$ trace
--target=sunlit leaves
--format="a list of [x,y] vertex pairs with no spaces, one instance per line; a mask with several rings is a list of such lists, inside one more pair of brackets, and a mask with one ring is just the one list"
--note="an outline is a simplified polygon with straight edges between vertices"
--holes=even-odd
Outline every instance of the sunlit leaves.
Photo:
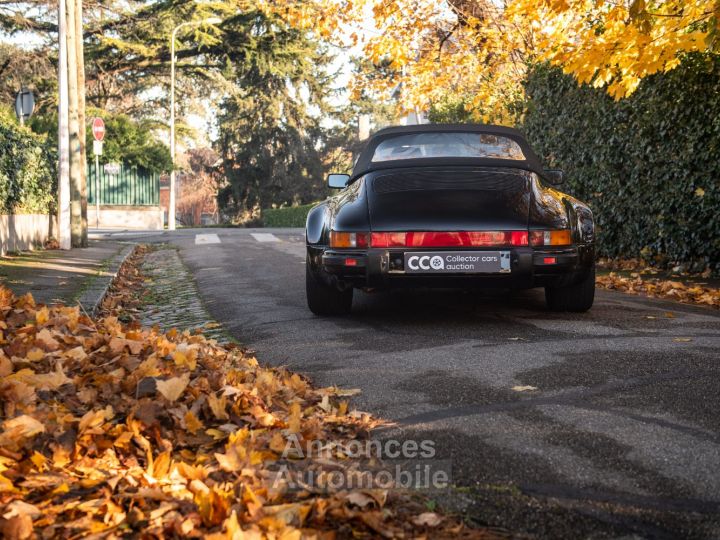
[[[684,303],[699,304],[720,308],[720,289],[702,284],[687,284],[681,281],[673,280],[665,280],[649,276],[643,276],[638,273],[626,276],[612,272],[597,277],[597,285],[606,289],[619,291],[631,294],[640,294],[655,297],[676,300]],[[667,318],[674,318],[671,312]]]
[[178,377],[173,377],[166,380],[158,380],[156,384],[158,392],[169,401],[173,402],[177,400],[186,388],[190,380],[190,376],[188,373]]
[[712,45],[708,38],[716,33],[718,22],[713,13],[717,6],[713,0],[637,0],[625,2],[607,2],[595,0],[585,0],[574,2],[536,2],[532,0],[513,0],[508,11],[511,16],[525,14],[527,24],[536,28],[535,54],[539,60],[548,60],[574,75],[579,82],[592,83],[598,87],[607,86],[610,94],[616,98],[624,97],[634,92],[642,78],[659,71],[667,71],[679,66],[679,56],[688,52],[708,50]]
[[[113,315],[94,322],[73,308],[36,306],[29,296],[17,300],[0,287],[0,326],[5,332],[0,354],[0,401],[0,534],[7,538],[102,535],[122,530],[124,535],[158,537],[265,538],[331,537],[333,529],[356,530],[358,535],[413,536],[438,525],[440,517],[421,514],[413,523],[412,512],[403,517],[385,507],[389,504],[385,489],[348,493],[324,487],[316,494],[289,490],[284,479],[276,484],[277,467],[290,465],[296,475],[306,469],[343,469],[350,460],[339,451],[350,441],[379,423],[367,414],[349,410],[340,396],[358,393],[335,388],[315,389],[304,378],[283,369],[265,368],[237,347],[222,348],[200,334],[125,326]],[[302,455],[302,448],[314,441],[336,451],[325,456]],[[43,353],[30,362],[26,355],[36,349]]]
[[373,15],[376,31],[370,32],[364,43],[364,56],[370,62],[355,81],[355,96],[365,93],[398,99],[401,110],[427,109],[450,98],[461,103],[471,119],[505,122],[517,119],[516,103],[522,99],[521,82],[530,63],[547,61],[560,66],[580,82],[604,88],[616,99],[631,95],[644,77],[657,72],[666,72],[678,66],[684,53],[717,49],[720,3],[714,0],[630,0],[621,2],[548,0],[511,0],[501,3],[484,0],[365,0]]

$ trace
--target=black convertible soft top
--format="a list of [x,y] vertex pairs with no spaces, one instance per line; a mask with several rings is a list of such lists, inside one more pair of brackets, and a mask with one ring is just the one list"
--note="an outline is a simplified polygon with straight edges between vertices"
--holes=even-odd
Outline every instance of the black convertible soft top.
[[[494,167],[508,167],[524,169],[543,175],[543,168],[538,158],[528,143],[523,133],[516,129],[503,126],[475,124],[424,124],[420,125],[390,127],[379,130],[367,139],[352,172],[353,179],[368,172],[381,169],[424,166],[463,165],[478,165]],[[441,132],[484,133],[503,136],[511,139],[519,145],[526,159],[522,160],[470,157],[418,157],[377,162],[372,162],[372,158],[378,145],[385,140],[399,135],[423,133],[443,133]]]

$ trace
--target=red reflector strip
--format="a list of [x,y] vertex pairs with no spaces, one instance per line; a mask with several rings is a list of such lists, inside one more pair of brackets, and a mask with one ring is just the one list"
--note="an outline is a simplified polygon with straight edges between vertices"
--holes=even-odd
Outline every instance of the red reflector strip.
[[543,259],[543,263],[546,264],[556,264],[556,262],[557,262],[555,257],[546,257]]
[[481,247],[504,246],[528,246],[528,231],[462,231],[460,232],[407,232],[371,233],[371,247],[392,248],[390,247]]
[[356,259],[350,258],[346,258],[345,261],[345,266],[357,266],[358,264],[358,260]]

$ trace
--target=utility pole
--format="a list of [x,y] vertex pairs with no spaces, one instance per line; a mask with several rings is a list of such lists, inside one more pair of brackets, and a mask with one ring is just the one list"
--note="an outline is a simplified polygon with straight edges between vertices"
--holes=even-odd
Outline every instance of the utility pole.
[[78,116],[79,132],[80,154],[80,182],[81,244],[83,248],[88,246],[87,189],[87,160],[86,137],[86,120],[85,109],[86,105],[85,92],[85,72],[83,26],[83,0],[77,0],[75,15],[77,74],[78,98]]
[[170,148],[172,168],[170,172],[169,195],[168,222],[168,230],[176,230],[176,183],[175,160],[176,147],[175,140],[175,44],[177,31],[187,23],[185,23],[176,27],[171,34],[171,41],[170,45],[171,51],[171,69],[170,112]]
[[84,165],[81,160],[81,152],[79,114],[78,82],[77,47],[78,37],[76,31],[76,12],[77,0],[66,0],[67,55],[68,73],[68,118],[69,140],[69,165],[71,204],[71,238],[73,247],[83,247],[87,242],[86,237],[83,233],[82,220],[82,188],[81,169]]
[[58,43],[59,47],[58,78],[59,103],[58,114],[58,155],[59,159],[58,166],[58,241],[61,249],[67,250],[71,248],[70,190],[69,173],[68,93],[68,76],[66,30],[66,0],[59,0],[58,11]]

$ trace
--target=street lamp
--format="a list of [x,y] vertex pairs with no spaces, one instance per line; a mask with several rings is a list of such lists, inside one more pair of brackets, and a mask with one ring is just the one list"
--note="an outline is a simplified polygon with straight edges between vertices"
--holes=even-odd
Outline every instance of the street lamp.
[[175,44],[177,32],[182,28],[189,26],[196,26],[206,24],[215,25],[221,23],[222,19],[215,17],[211,17],[198,21],[191,21],[182,23],[174,28],[171,34],[171,88],[170,92],[171,96],[170,115],[170,148],[172,167],[170,175],[170,187],[168,217],[168,230],[175,230],[176,197],[175,188],[176,183],[175,166],[175,60]]

